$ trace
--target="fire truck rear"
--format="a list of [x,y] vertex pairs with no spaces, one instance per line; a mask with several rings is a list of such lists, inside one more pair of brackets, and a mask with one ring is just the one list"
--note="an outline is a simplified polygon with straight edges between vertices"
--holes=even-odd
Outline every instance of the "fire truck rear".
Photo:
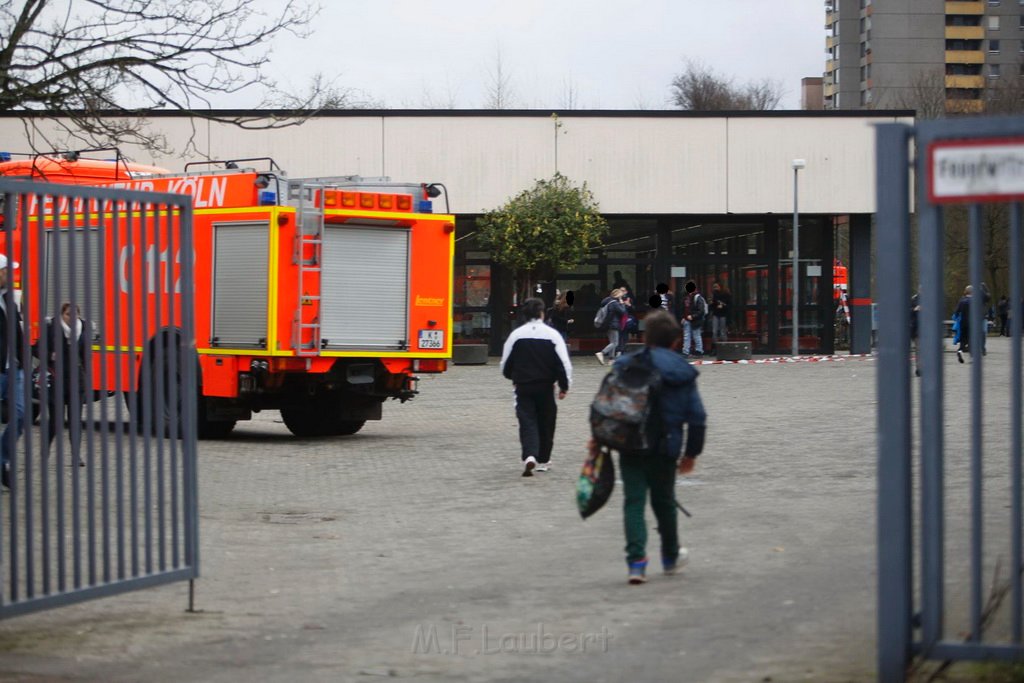
[[[161,176],[148,167],[138,174],[122,162],[60,161],[45,174],[45,180],[191,195],[193,202],[195,324],[199,369],[199,434],[206,438],[226,436],[238,422],[263,409],[279,409],[287,428],[297,436],[347,435],[359,431],[367,420],[380,420],[386,399],[408,400],[416,395],[418,374],[444,372],[451,354],[454,217],[432,213],[431,197],[438,196],[437,185],[394,183],[387,178],[338,177],[290,179],[269,159],[222,162],[224,170],[196,171]],[[110,379],[94,374],[95,389],[137,390],[145,352],[136,354],[136,366],[125,386],[110,386]],[[145,297],[127,297],[115,278],[105,277],[98,285],[107,299],[120,296],[125,305],[146,306]],[[156,267],[172,268],[180,255],[162,253],[163,244],[140,244]],[[36,176],[37,160],[0,163],[0,175]],[[114,247],[101,267],[107,272],[118,272]],[[269,170],[238,167],[252,161],[265,162]]]

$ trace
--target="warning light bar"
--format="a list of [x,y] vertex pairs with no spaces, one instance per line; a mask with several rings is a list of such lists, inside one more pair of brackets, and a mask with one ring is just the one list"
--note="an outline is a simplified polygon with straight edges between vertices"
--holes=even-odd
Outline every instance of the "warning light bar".
[[[391,194],[337,190],[323,190],[322,195],[322,208],[353,209],[412,212],[413,208],[413,196],[406,194]],[[321,193],[317,194],[317,203],[321,198]]]

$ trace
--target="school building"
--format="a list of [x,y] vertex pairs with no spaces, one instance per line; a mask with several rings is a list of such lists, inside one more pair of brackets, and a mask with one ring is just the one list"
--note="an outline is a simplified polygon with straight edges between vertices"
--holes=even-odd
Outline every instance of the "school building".
[[[837,323],[837,276],[848,271],[849,348],[856,353],[869,351],[871,327],[871,231],[876,202],[874,124],[914,119],[910,111],[783,111],[761,112],[591,111],[338,110],[318,112],[301,125],[263,130],[245,129],[170,112],[147,115],[146,126],[166,140],[170,154],[123,147],[121,152],[135,161],[181,171],[189,161],[271,158],[292,177],[388,176],[397,181],[440,183],[445,191],[434,202],[434,210],[456,214],[455,343],[486,344],[496,354],[516,315],[512,278],[475,239],[476,218],[557,171],[578,184],[586,182],[612,228],[604,244],[575,269],[558,273],[542,290],[549,299],[556,288],[576,294],[569,346],[578,352],[592,352],[604,345],[604,335],[591,324],[598,304],[613,286],[625,282],[635,294],[641,317],[657,283],[665,281],[678,296],[691,278],[708,297],[714,281],[730,289],[734,303],[728,319],[730,339],[750,341],[755,353],[788,353],[792,344],[792,267],[794,209],[798,209],[799,346],[801,353],[832,353],[848,330]],[[6,152],[50,149],[44,140],[65,140],[58,123],[34,117],[26,127],[25,112],[0,113],[0,139]],[[217,111],[218,116],[283,116],[287,112]],[[64,149],[81,147],[68,141]]]

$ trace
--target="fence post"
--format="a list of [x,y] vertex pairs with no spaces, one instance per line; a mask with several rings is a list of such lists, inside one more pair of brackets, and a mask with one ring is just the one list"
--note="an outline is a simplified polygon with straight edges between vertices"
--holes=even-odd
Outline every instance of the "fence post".
[[909,170],[908,145],[912,129],[904,124],[885,124],[877,127],[876,143],[879,298],[878,413],[878,486],[877,519],[878,558],[877,659],[879,680],[885,683],[903,681],[911,650],[912,571],[909,333],[910,268],[909,247]]

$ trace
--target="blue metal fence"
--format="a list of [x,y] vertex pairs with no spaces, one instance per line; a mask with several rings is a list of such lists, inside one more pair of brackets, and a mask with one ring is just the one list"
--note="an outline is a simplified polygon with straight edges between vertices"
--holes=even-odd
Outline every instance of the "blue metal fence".
[[[2,366],[9,419],[3,438],[10,456],[0,506],[0,618],[199,576],[195,416],[197,362],[194,341],[192,209],[189,197],[115,189],[0,180],[4,222],[0,236],[7,259],[4,311],[20,310],[25,344],[8,343]],[[17,316],[6,315],[5,340],[14,340],[18,333]],[[19,404],[24,407],[24,434],[15,430]],[[65,303],[69,314],[66,323],[60,316]]]
[[[946,307],[945,200],[935,195],[937,165],[931,151],[942,145],[981,149],[978,168],[990,168],[996,144],[1024,150],[1024,117],[1006,118],[969,118],[877,127],[877,242],[879,307],[878,420],[878,665],[880,681],[903,681],[914,657],[930,660],[1022,660],[1022,565],[1021,378],[1022,258],[1020,192],[1014,190],[1016,180],[999,187],[980,177],[962,181],[967,191],[957,200],[967,205],[968,281],[974,290],[967,319],[973,348],[968,395],[957,397],[957,430],[966,429],[966,522],[953,529],[947,469],[949,402],[944,384]],[[1009,253],[1009,299],[1017,314],[1011,315],[1008,396],[992,409],[984,404],[986,383],[984,346],[983,261],[987,246]],[[986,245],[982,204],[1007,203],[1007,244]],[[913,377],[910,331],[911,272],[919,274],[919,336],[916,347],[919,380]],[[1006,599],[994,602],[983,581],[996,556],[1009,559],[1005,577]],[[999,603],[1009,625],[1005,636],[990,638],[984,629],[988,611]],[[917,254],[911,254],[910,170],[916,174]],[[984,420],[986,410],[1008,410],[1007,433],[994,434]],[[949,628],[951,590],[963,604],[966,619],[959,629]],[[950,572],[949,546],[962,547],[967,571]],[[986,538],[986,530],[1000,514],[999,528],[1009,529],[1009,537]],[[1007,471],[1007,479],[986,480],[986,468],[996,469]],[[1008,452],[1010,462],[995,463],[992,443],[1000,443],[999,457]],[[1009,500],[994,511],[985,496]],[[912,401],[915,381],[919,399],[916,409]],[[1012,162],[1012,149],[1003,156]]]

